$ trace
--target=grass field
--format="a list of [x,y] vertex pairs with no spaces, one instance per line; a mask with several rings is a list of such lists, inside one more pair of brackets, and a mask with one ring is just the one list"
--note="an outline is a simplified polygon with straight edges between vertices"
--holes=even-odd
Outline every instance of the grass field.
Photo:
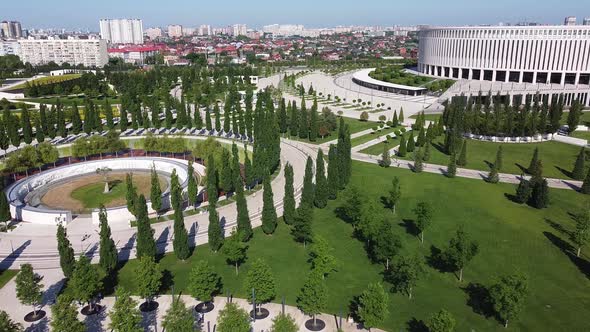
[[571,135],[573,137],[583,139],[590,140],[590,131],[575,131],[569,135]]
[[[75,103],[80,107],[84,107],[86,98],[84,97],[71,97],[65,96],[60,98],[54,97],[28,98],[22,100],[24,101],[52,105],[57,104],[58,98],[62,105],[71,106]],[[94,104],[102,106],[106,100],[103,96],[99,98],[91,98]],[[112,105],[121,103],[119,97],[112,98],[107,98]]]
[[[539,147],[539,157],[543,163],[543,175],[547,177],[569,179],[570,172],[573,168],[577,155],[580,151],[580,147],[552,141],[539,143],[526,143],[518,144],[485,142],[474,140],[467,140],[467,164],[464,168],[489,171],[491,166],[494,161],[499,146],[503,147],[503,167],[501,171],[505,173],[522,174],[529,165],[535,148]],[[428,163],[443,165],[447,165],[449,161],[449,156],[443,152],[444,142],[444,138],[439,137],[433,143],[430,150],[431,156]],[[412,155],[407,155],[404,159],[412,159]]]
[[[366,121],[359,121],[361,120],[345,117],[343,117],[345,123],[348,124],[351,135],[352,134],[374,127],[378,125],[376,122]],[[297,137],[290,137],[291,139],[299,141],[306,142],[314,144],[321,144],[329,141],[336,140],[338,135],[339,120],[338,118],[337,124],[337,128],[329,135],[322,138],[320,136],[315,142],[311,142],[307,139],[301,139]]]
[[394,129],[393,127],[391,128],[384,129],[375,133],[372,133],[361,136],[351,139],[351,144],[353,147],[358,145],[363,144],[379,137],[380,136],[382,137],[392,133],[397,129],[399,129],[399,127],[395,127]]
[[[377,166],[354,162],[352,184],[364,189],[370,199],[378,200],[387,191],[391,178],[395,175],[400,177],[403,193],[396,216],[383,207],[382,215],[399,223],[399,232],[405,251],[429,257],[432,249],[443,248],[459,225],[463,225],[480,246],[480,252],[465,269],[463,282],[459,283],[454,274],[441,272],[429,267],[427,273],[414,290],[414,297],[411,301],[403,294],[390,293],[389,316],[381,327],[388,331],[411,330],[415,323],[425,319],[432,313],[444,308],[450,311],[458,322],[457,331],[504,331],[503,326],[495,319],[478,313],[477,302],[466,289],[468,285],[489,285],[495,276],[511,273],[518,269],[529,276],[530,294],[520,318],[511,322],[510,329],[521,331],[584,331],[590,329],[590,323],[586,318],[590,313],[588,250],[584,250],[582,259],[578,260],[571,256],[567,234],[574,227],[570,214],[577,211],[584,203],[585,197],[573,191],[550,189],[552,205],[542,211],[511,202],[506,196],[514,193],[515,186],[504,184],[493,185],[480,181],[459,178],[449,179],[439,175],[423,173],[418,175],[402,169],[384,169]],[[212,253],[207,245],[199,246],[186,262],[177,261],[174,254],[165,255],[160,262],[167,275],[164,291],[169,292],[173,281],[176,293],[184,291],[187,285],[189,272],[193,263],[199,260],[207,260],[223,278],[223,290],[244,298],[250,292],[242,287],[244,278],[254,258],[263,258],[272,267],[277,286],[277,303],[284,295],[288,304],[295,304],[297,294],[310,267],[306,250],[291,239],[287,226],[280,222],[275,235],[267,236],[257,229],[248,251],[248,259],[236,277],[233,267],[227,264],[221,253]],[[352,227],[337,217],[336,210],[342,203],[341,198],[332,202],[323,210],[315,210],[313,232],[326,238],[332,247],[339,264],[339,270],[326,278],[329,302],[324,311],[336,314],[347,311],[352,298],[361,293],[370,282],[382,281],[383,266],[370,263],[362,243],[354,238]],[[418,201],[429,201],[435,209],[433,224],[426,232],[423,246],[406,225],[413,219],[412,209]],[[119,285],[134,291],[134,268],[137,262],[133,260],[123,266],[119,274]]]
[[[387,146],[388,151],[389,150],[399,145],[401,140],[401,137],[396,137],[388,140],[368,147],[359,152],[364,153],[372,155],[382,155],[384,148],[384,146]],[[407,140],[411,132],[408,131],[403,134],[406,138]]]
[[0,271],[0,289],[2,288],[20,271],[18,270],[4,270]]
[[[42,201],[46,206],[77,211],[85,211],[91,209],[98,208],[102,203],[106,208],[125,205],[125,196],[126,190],[125,181],[126,173],[118,172],[112,172],[109,176],[109,181],[110,193],[103,193],[104,187],[104,181],[102,175],[89,175],[69,182],[51,189],[42,197]],[[149,173],[145,172],[135,172],[133,179],[134,185],[136,186],[138,194],[143,194],[149,196],[151,182]],[[167,181],[161,177],[160,184],[164,191],[167,186]]]
[[[29,85],[35,84],[40,85],[44,85],[57,83],[66,81],[76,79],[82,76],[81,74],[64,74],[66,75],[56,76],[50,76],[38,78],[28,82]],[[26,88],[27,84],[28,83],[22,83],[10,89],[11,90],[17,90]]]

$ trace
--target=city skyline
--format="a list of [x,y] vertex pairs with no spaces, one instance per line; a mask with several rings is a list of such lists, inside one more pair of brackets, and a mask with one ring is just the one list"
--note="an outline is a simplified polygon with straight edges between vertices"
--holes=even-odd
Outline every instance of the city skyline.
[[[184,0],[172,0],[164,4],[151,0],[139,2],[135,1],[126,2],[107,0],[97,3],[90,3],[67,0],[58,0],[48,3],[36,0],[27,3],[13,2],[3,4],[2,20],[19,20],[25,28],[59,28],[98,31],[100,18],[141,18],[145,27],[160,26],[164,27],[170,24],[178,24],[186,26],[196,26],[202,24],[221,26],[239,23],[258,28],[271,24],[302,24],[308,27],[331,27],[339,25],[356,25],[379,26],[428,24],[433,25],[470,25],[527,22],[537,22],[545,24],[562,24],[565,16],[578,16],[579,23],[585,17],[590,16],[590,10],[581,2],[573,0],[556,1],[542,1],[524,0],[517,3],[507,0],[482,3],[463,0],[454,0],[443,3],[433,0],[424,0],[419,8],[408,2],[399,3],[395,2],[386,3],[374,0],[364,1],[360,7],[358,2],[348,0],[338,1],[337,8],[333,2],[320,3],[309,0],[301,0],[288,5],[281,4],[280,9],[275,2],[264,0],[248,3],[232,0],[226,1],[226,6],[220,7],[209,3],[201,4]],[[56,12],[55,8],[69,8]]]

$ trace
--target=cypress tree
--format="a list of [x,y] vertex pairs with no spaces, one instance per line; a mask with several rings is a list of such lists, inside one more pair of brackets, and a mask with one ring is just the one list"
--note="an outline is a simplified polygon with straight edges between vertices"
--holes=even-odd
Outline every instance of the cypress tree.
[[424,150],[422,156],[422,160],[426,162],[428,162],[430,158],[430,149],[431,143],[429,142],[427,142],[424,148]]
[[308,155],[305,171],[300,206],[312,207],[314,200],[314,195],[313,172],[313,163],[312,159]]
[[399,126],[399,122],[397,112],[397,110],[395,110],[394,113],[392,120],[392,123],[394,127],[395,127]]
[[454,178],[456,175],[457,169],[456,158],[454,154],[451,154],[449,162],[447,169],[446,176],[450,178]]
[[576,180],[583,180],[584,178],[585,164],[585,149],[586,148],[582,147],[576,159],[574,167],[572,173],[571,177]]
[[108,224],[107,213],[106,208],[101,204],[99,213],[100,227],[100,249],[99,251],[100,255],[99,264],[108,277],[115,269],[117,265],[118,261],[118,254],[117,249],[115,243],[111,237],[111,230]]
[[287,123],[287,114],[285,98],[282,98],[280,104],[278,115],[279,126],[281,134],[282,133],[286,133],[288,128]]
[[421,173],[423,170],[423,158],[421,150],[417,150],[414,154],[414,164],[413,171],[416,173]]
[[537,173],[537,167],[539,158],[538,153],[539,155],[539,151],[538,146],[536,149],[535,147],[534,153],[528,168],[527,170],[529,174],[533,175],[533,174]]
[[234,179],[232,176],[232,169],[231,156],[230,152],[226,149],[222,148],[221,154],[222,156],[222,160],[227,161],[227,162],[221,165],[221,169],[219,181],[219,185],[225,193],[231,193],[234,189],[233,187]]
[[302,243],[305,247],[307,243],[311,242],[312,238],[312,228],[311,224],[313,219],[313,209],[310,207],[302,206],[298,211],[294,220],[293,224],[293,228],[291,229],[291,233],[295,241]]
[[32,140],[32,130],[29,111],[27,107],[23,107],[21,111],[21,125],[24,141],[27,144],[31,144]]
[[209,202],[209,216],[208,237],[208,241],[210,249],[214,252],[216,252],[222,247],[224,240],[224,232],[221,227],[219,218],[218,214],[216,210],[216,202]]
[[273,194],[269,176],[266,176],[263,181],[263,199],[262,224],[262,229],[266,235],[273,234],[276,229],[277,225],[277,216],[273,200]]
[[463,142],[461,150],[459,157],[457,161],[457,165],[463,167],[467,165],[467,155],[466,157],[467,151],[467,141],[465,140],[463,140]]
[[244,184],[241,174],[241,172],[239,160],[239,152],[236,143],[232,144],[232,160],[231,169],[232,177],[233,183],[232,181],[232,186],[235,191],[243,190]]
[[426,143],[426,138],[425,134],[424,127],[420,127],[419,133],[417,139],[416,146],[421,147]]
[[526,203],[529,199],[531,195],[532,190],[530,182],[523,176],[521,176],[520,182],[516,190],[515,201],[518,203],[522,204]]
[[546,179],[542,179],[542,180],[534,182],[531,197],[531,205],[538,209],[546,208],[549,203],[549,193],[548,184]]
[[286,224],[291,225],[294,220],[296,212],[296,204],[294,196],[293,173],[293,167],[288,163],[286,163],[284,171],[285,181],[285,185],[284,189],[285,193],[283,203],[283,218]]
[[174,233],[173,246],[174,252],[177,258],[183,261],[187,259],[190,254],[190,250],[188,240],[188,234],[185,227],[183,214],[181,209],[176,209],[174,212]]
[[137,259],[145,256],[155,258],[157,253],[157,249],[155,241],[153,237],[154,231],[151,227],[148,215],[147,208],[147,203],[143,194],[137,198],[136,208],[137,228],[137,238],[136,242],[137,244],[136,249]]
[[44,133],[40,122],[40,118],[38,117],[36,117],[34,121],[35,133],[35,137],[38,143],[40,143],[44,141],[45,139]]
[[301,106],[299,122],[299,138],[304,139],[308,138],[309,136],[309,123],[308,116],[305,103],[305,99],[302,99]]
[[382,168],[383,167],[387,168],[391,166],[391,159],[389,151],[389,148],[387,144],[383,144],[383,151],[381,161],[380,159],[379,164]]
[[252,237],[253,233],[246,200],[244,195],[244,191],[241,186],[237,188],[236,200],[237,214],[237,234],[242,242],[247,242]]
[[495,161],[494,163],[494,167],[495,167],[497,171],[501,171],[503,164],[503,150],[501,144],[498,148]]
[[151,173],[151,180],[150,197],[151,205],[152,209],[156,211],[159,215],[159,212],[162,208],[162,191],[161,189],[158,175],[155,169],[155,164],[152,164]]
[[218,132],[220,132],[222,128],[221,126],[220,111],[219,105],[216,103],[214,107],[215,123],[215,130]]
[[584,194],[590,194],[590,168],[587,172],[586,176],[580,189],[580,192]]
[[494,164],[491,169],[486,180],[487,182],[492,183],[494,184],[499,182],[499,176],[497,167]]
[[327,204],[328,197],[329,191],[326,177],[325,173],[324,156],[323,151],[319,148],[316,160],[316,170],[315,177],[316,175],[315,188],[314,203],[316,207],[320,208],[324,208]]
[[195,105],[194,118],[194,127],[199,130],[203,128],[203,121],[200,110],[198,106],[199,105]]
[[403,124],[405,120],[404,118],[403,107],[402,108],[401,106],[399,115],[398,120],[400,124]]
[[193,162],[189,160],[188,169],[188,179],[187,188],[189,204],[190,206],[194,206],[197,202],[198,194],[198,190],[196,180],[194,175],[194,171]]
[[310,122],[309,139],[312,143],[316,141],[319,134],[318,112],[317,111],[317,99],[314,99],[314,107],[312,107],[310,115]]
[[[74,102],[71,112],[72,130],[73,133],[77,135],[81,132],[82,128],[82,121],[79,112],[77,104]],[[124,130],[121,126],[121,131],[122,131],[126,130],[126,126]]]
[[205,112],[205,124],[207,132],[212,130],[211,115],[209,109],[207,108]]
[[327,179],[328,193],[328,197],[331,201],[337,198],[337,194],[339,187],[338,160],[338,156],[335,145],[331,144],[329,148],[328,159],[328,175]]
[[299,116],[297,106],[295,102],[294,101],[291,109],[289,126],[290,132],[290,136],[297,136],[299,131]]
[[67,232],[64,226],[60,223],[59,225],[58,223],[57,234],[58,250],[60,258],[60,266],[65,277],[69,279],[72,275],[75,267],[75,255],[71,243],[67,237]]
[[126,177],[126,200],[127,208],[132,215],[136,215],[136,210],[137,194],[136,189],[133,183],[132,174],[127,172]]
[[408,139],[407,148],[407,152],[413,152],[415,149],[415,142],[413,134],[413,130],[411,133],[410,131],[410,135]]
[[10,142],[6,132],[4,120],[0,119],[0,149],[5,150],[7,150],[9,146]]
[[400,142],[398,153],[398,156],[403,157],[405,157],[407,153],[407,144],[406,139],[404,135],[402,135]]
[[57,129],[58,133],[62,138],[66,138],[67,137],[67,133],[65,115],[63,110],[59,106],[57,113]]
[[167,129],[171,129],[172,128],[173,120],[173,115],[170,107],[166,107],[165,110],[165,126]]
[[349,182],[352,170],[351,148],[351,144],[349,126],[345,124],[343,119],[341,116],[340,120],[339,131],[339,137],[337,145],[337,150],[339,162],[339,171],[340,189],[344,189]]
[[[119,123],[120,131],[122,132],[126,131],[128,127],[128,123],[127,110],[123,107],[121,107],[120,114],[120,119]],[[74,115],[77,114],[76,108],[74,111]],[[74,128],[74,133],[76,133],[76,131]],[[78,116],[79,118],[79,113]]]
[[208,156],[206,172],[207,186],[207,192],[209,204],[216,204],[218,200],[217,176],[215,164],[215,160],[212,154]]

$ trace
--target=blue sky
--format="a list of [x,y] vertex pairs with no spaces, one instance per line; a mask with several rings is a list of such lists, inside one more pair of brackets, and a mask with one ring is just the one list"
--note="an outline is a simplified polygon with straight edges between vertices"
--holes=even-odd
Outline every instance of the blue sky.
[[144,27],[163,26],[175,23],[190,26],[205,24],[220,26],[235,23],[243,23],[257,27],[268,24],[279,23],[298,23],[313,27],[326,27],[338,25],[407,25],[424,24],[447,25],[482,24],[494,24],[501,22],[535,21],[552,24],[562,24],[564,16],[590,17],[590,9],[587,0],[422,0],[417,1],[403,0],[241,0],[74,0],[0,0],[0,20],[20,20],[24,27],[49,27],[78,28],[98,30],[98,19],[103,18],[132,17],[144,19]]

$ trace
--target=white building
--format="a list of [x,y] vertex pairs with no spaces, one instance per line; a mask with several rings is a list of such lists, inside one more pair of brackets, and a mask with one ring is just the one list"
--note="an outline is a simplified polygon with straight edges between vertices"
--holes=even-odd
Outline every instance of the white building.
[[143,44],[143,29],[142,20],[138,19],[100,19],[100,32],[101,38],[106,40],[110,43],[115,44]]
[[204,36],[208,36],[212,34],[211,27],[210,25],[200,25],[198,29],[198,35]]
[[576,25],[576,17],[574,16],[569,16],[564,19],[564,25],[569,26],[571,26]]
[[102,67],[108,63],[107,42],[101,39],[48,39],[44,40],[26,39],[22,39],[18,41],[20,49],[19,54],[22,62],[28,62],[33,65],[46,64],[52,61],[58,64],[68,63],[74,65],[81,64],[88,67]]
[[247,32],[247,26],[244,24],[234,24],[232,27],[232,36],[246,36]]
[[455,79],[537,85],[540,90],[545,88],[556,93],[566,93],[568,104],[572,99],[580,99],[588,106],[590,102],[590,26],[581,26],[498,26],[476,27],[432,27],[421,30],[419,34],[419,48],[418,71],[428,75]]
[[197,29],[192,27],[183,27],[183,32],[182,30],[183,36],[193,36],[196,32]]
[[0,23],[0,37],[10,39],[16,39],[21,38],[23,37],[23,33],[22,28],[20,22],[16,21],[3,21],[1,22]]
[[183,27],[180,25],[169,25],[167,28],[167,32],[169,37],[172,38],[177,38],[182,37],[183,33]]
[[0,56],[11,55],[18,55],[19,53],[19,48],[20,50],[19,44],[17,40],[0,40]]
[[151,39],[149,40],[154,40],[163,36],[163,32],[161,28],[148,28],[150,29],[146,29],[145,34]]

